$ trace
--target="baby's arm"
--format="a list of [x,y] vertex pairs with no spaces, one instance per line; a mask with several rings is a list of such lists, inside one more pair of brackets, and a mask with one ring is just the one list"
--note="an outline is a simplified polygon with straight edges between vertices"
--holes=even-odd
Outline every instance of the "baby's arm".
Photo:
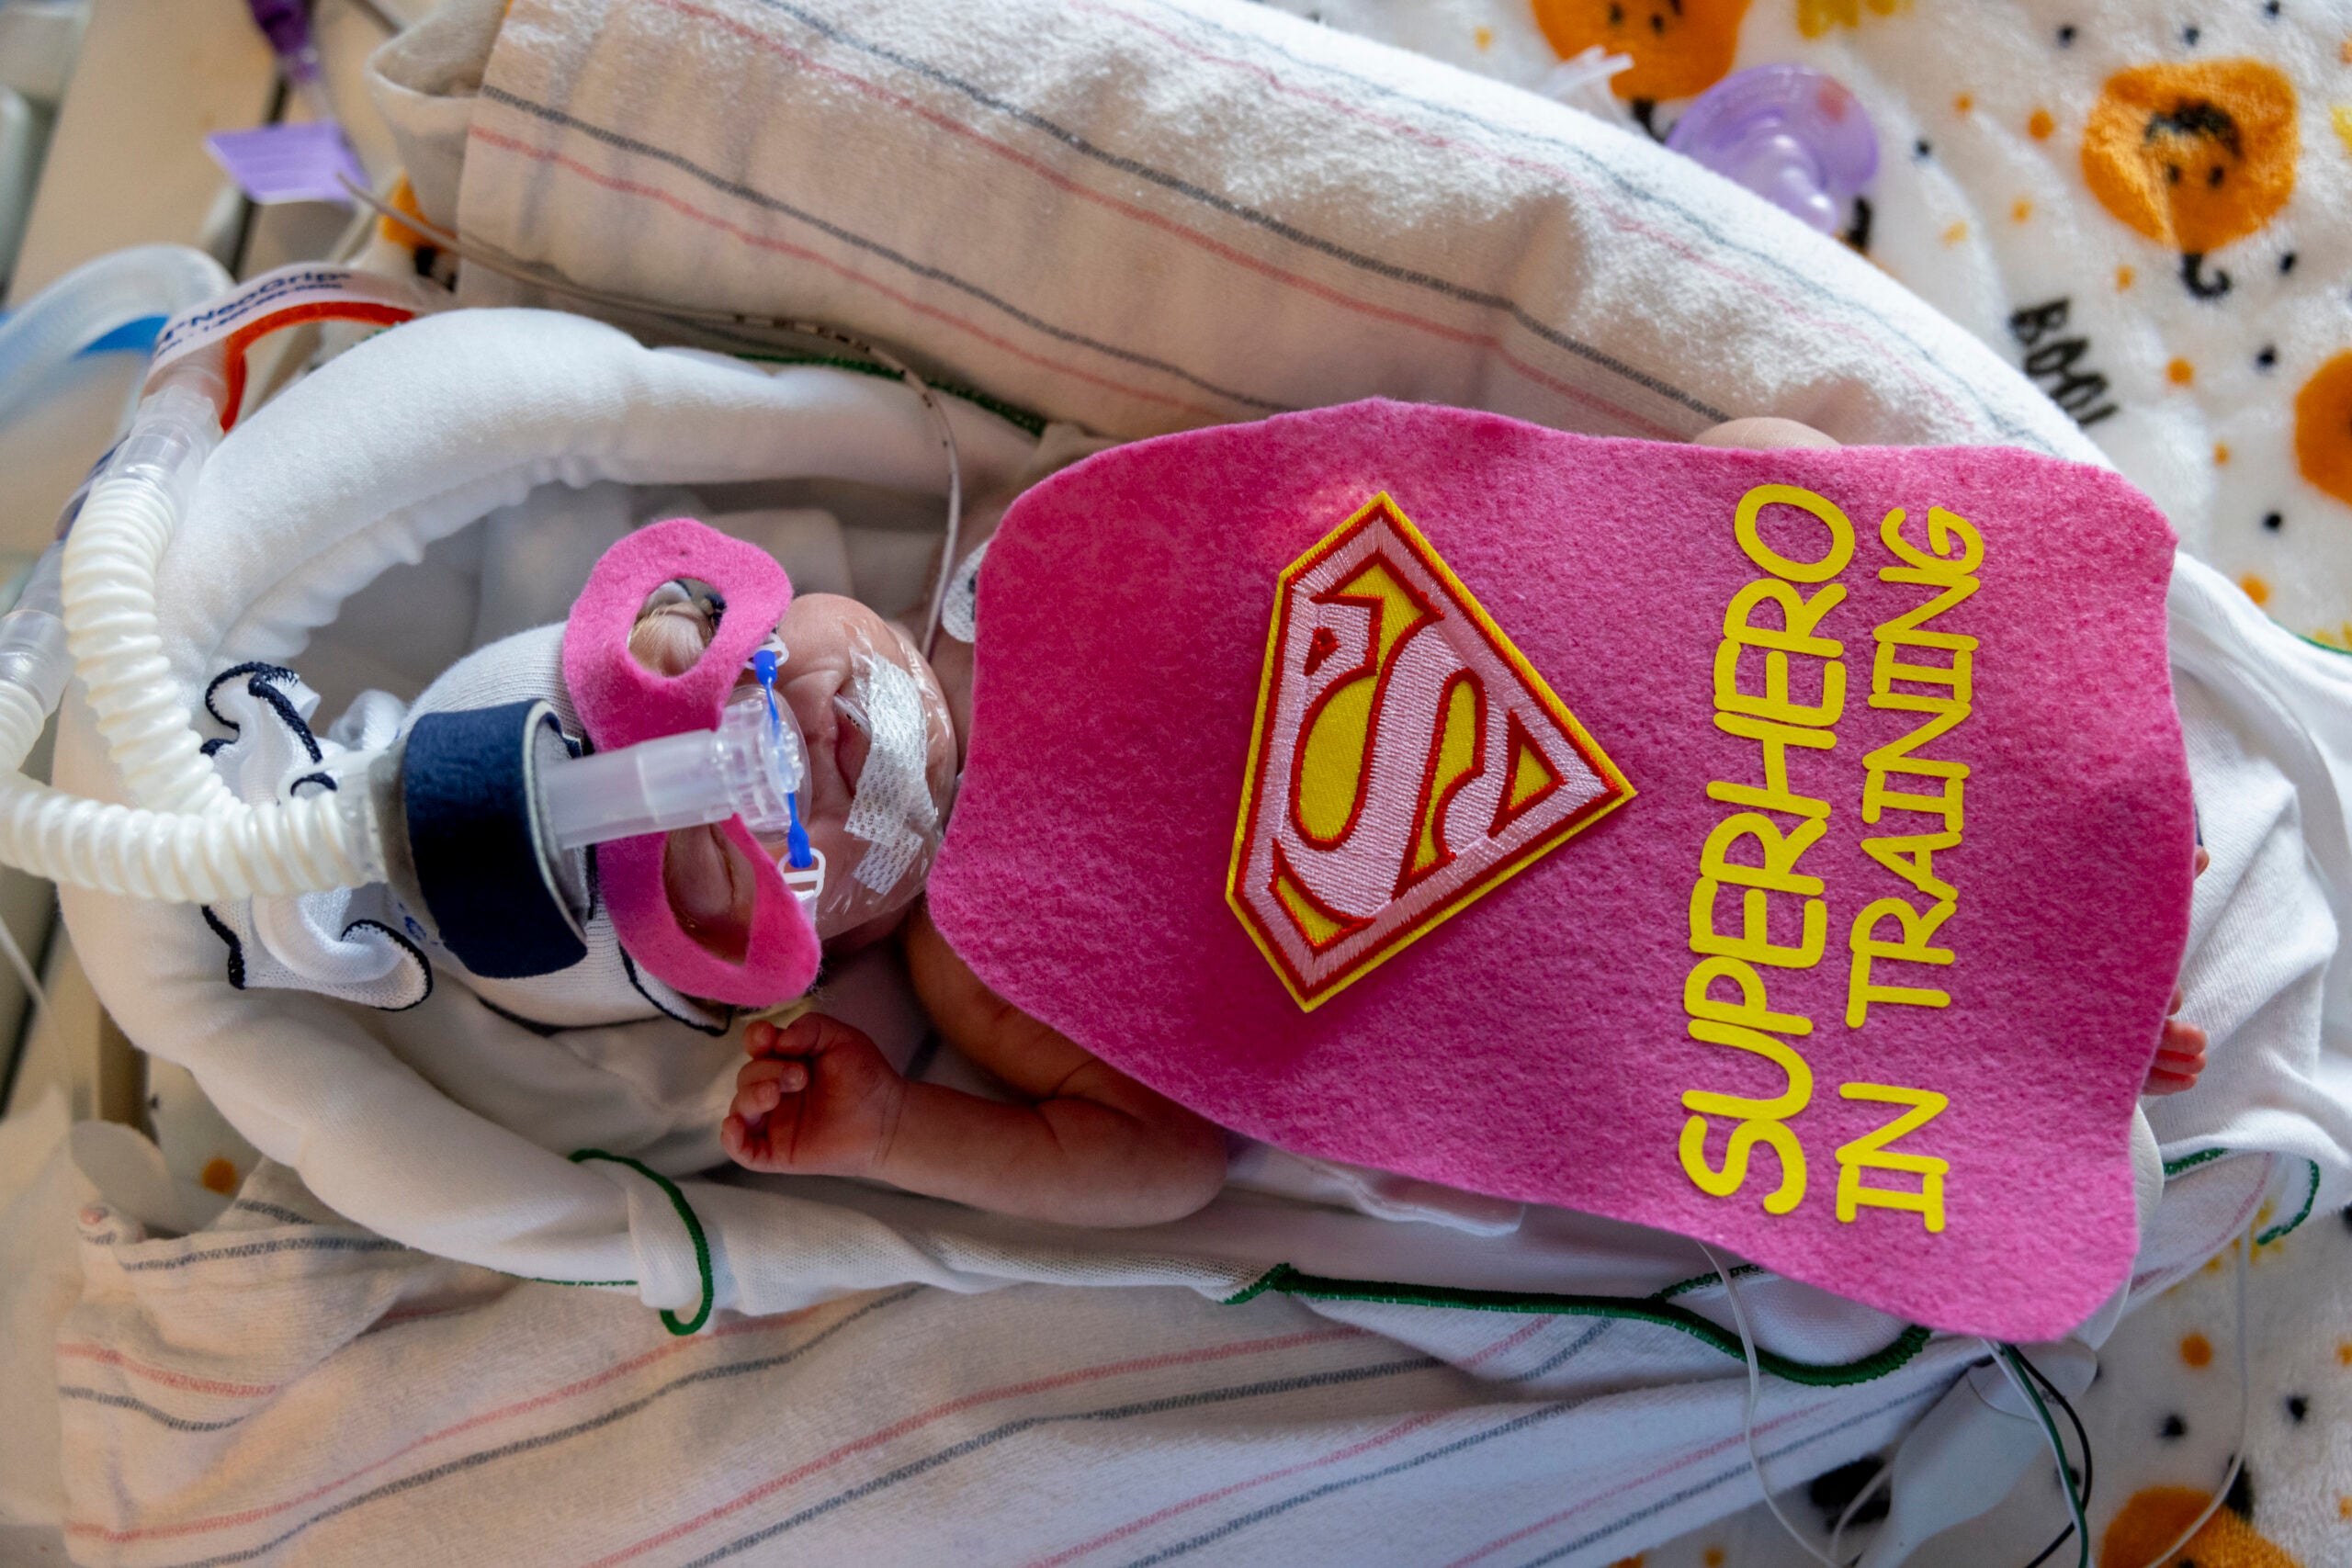
[[907,929],[907,953],[916,989],[946,1039],[1034,1104],[1004,1104],[900,1077],[863,1032],[823,1015],[806,1015],[783,1029],[755,1022],[745,1038],[753,1059],[740,1072],[736,1099],[720,1134],[729,1156],[754,1170],[863,1177],[1008,1214],[1077,1224],[1142,1225],[1182,1217],[1210,1201],[1225,1179],[1225,1135],[1215,1125],[1106,1066],[1065,1038],[992,995],[948,948],[919,905]]

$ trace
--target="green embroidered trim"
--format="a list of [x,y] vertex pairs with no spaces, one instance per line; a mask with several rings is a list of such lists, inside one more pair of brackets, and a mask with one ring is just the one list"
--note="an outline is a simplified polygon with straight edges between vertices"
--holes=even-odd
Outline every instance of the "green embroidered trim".
[[[1666,1301],[1720,1282],[1722,1276],[1711,1270],[1678,1282],[1659,1291],[1650,1300]],[[1729,1271],[1731,1278],[1737,1279],[1766,1272],[1760,1266],[1748,1263],[1734,1266]]]
[[[1035,437],[1042,436],[1048,424],[1046,418],[974,389],[934,380],[925,380],[932,391],[952,396],[994,414]],[[902,382],[899,372],[872,362],[847,357],[810,354],[797,355],[738,352],[731,353],[730,357],[755,362],[789,366],[808,365],[827,367]]]
[[1277,1280],[1292,1271],[1288,1264],[1278,1264],[1268,1270],[1250,1284],[1236,1294],[1224,1298],[1220,1304],[1236,1305],[1249,1302],[1270,1289],[1275,1288]]
[[[1332,1279],[1306,1274],[1280,1263],[1225,1303],[1237,1305],[1268,1291],[1304,1298],[1503,1312],[1629,1319],[1675,1328],[1744,1363],[1747,1355],[1738,1336],[1693,1312],[1672,1304],[1660,1296],[1640,1299],[1605,1296],[1501,1292]],[[1930,1330],[1914,1324],[1883,1348],[1849,1362],[1823,1364],[1804,1362],[1757,1347],[1758,1367],[1775,1376],[1804,1386],[1842,1386],[1878,1380],[1906,1364],[1930,1341]]]
[[2307,1161],[2309,1171],[2308,1186],[2301,1207],[2290,1219],[2255,1236],[2256,1246],[2268,1245],[2281,1239],[2301,1226],[2312,1212],[2321,1183],[2321,1170],[2316,1162]]
[[[2281,1239],[2301,1226],[2309,1217],[2315,1204],[2322,1179],[2318,1164],[2307,1160],[2309,1176],[2302,1205],[2295,1214],[2286,1221],[2254,1236],[2255,1246],[2267,1245]],[[2165,1164],[2164,1173],[2167,1179],[2188,1170],[2235,1152],[2223,1148],[2209,1148]]]
[[669,1308],[659,1313],[665,1328],[673,1336],[685,1337],[696,1333],[707,1321],[715,1302],[715,1284],[708,1242],[698,1217],[675,1182],[636,1159],[594,1149],[582,1149],[568,1156],[574,1163],[598,1159],[626,1166],[657,1184],[670,1200],[688,1231],[694,1248],[701,1289],[701,1303],[692,1318],[682,1323]]
[[2163,1174],[2168,1179],[2188,1170],[2224,1156],[2233,1151],[2218,1147],[2204,1150],[2164,1163]]

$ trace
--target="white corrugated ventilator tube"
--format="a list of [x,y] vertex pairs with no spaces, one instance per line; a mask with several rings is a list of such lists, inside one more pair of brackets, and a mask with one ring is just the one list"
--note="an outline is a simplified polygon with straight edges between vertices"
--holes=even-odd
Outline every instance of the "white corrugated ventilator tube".
[[[126,434],[90,487],[66,537],[45,552],[0,628],[0,861],[62,884],[157,901],[201,902],[365,886],[383,879],[382,852],[364,790],[331,791],[281,803],[249,805],[237,799],[211,766],[164,655],[154,599],[158,567],[191,499],[198,472],[220,439],[225,386],[218,366],[199,356],[176,367],[142,396]],[[0,326],[0,408],[97,335],[139,316],[175,313],[229,284],[215,264],[176,247],[149,247],[104,258],[63,278]],[[24,775],[22,766],[73,673],[79,676],[132,806],[72,796]],[[90,332],[110,301],[118,318]]]
[[[375,789],[340,789],[261,805],[241,801],[209,759],[163,647],[155,597],[161,564],[189,505],[201,468],[221,438],[226,386],[220,351],[180,357],[150,379],[123,439],[104,461],[62,539],[44,553],[0,628],[0,862],[62,884],[154,901],[206,903],[360,887],[387,880],[385,830]],[[730,722],[562,764],[542,784],[541,852],[741,817],[791,843],[792,886],[807,906],[824,878],[799,829],[794,796],[806,776],[805,745],[769,694]],[[152,246],[108,255],[63,278],[0,326],[0,414],[93,339],[140,317],[176,314],[230,286],[217,264],[183,247]],[[78,676],[130,806],[76,797],[25,776],[22,766],[74,674]],[[894,359],[859,344],[900,372],[938,424],[949,472],[948,547],[952,548],[961,489],[953,431],[931,390]],[[385,752],[357,752],[340,761],[336,772],[365,775]]]

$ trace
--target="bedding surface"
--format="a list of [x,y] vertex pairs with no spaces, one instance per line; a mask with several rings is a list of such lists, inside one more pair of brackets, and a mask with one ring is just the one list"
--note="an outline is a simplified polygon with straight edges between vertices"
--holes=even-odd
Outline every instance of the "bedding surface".
[[[537,266],[692,303],[820,312],[889,340],[993,394],[1128,435],[1379,393],[1490,406],[1567,427],[1684,435],[1733,411],[1794,413],[1850,440],[1996,441],[2082,459],[2098,449],[1996,355],[1838,247],[1576,116],[1242,6],[1076,5],[989,9],[674,0],[557,7],[454,3],[440,32],[403,41],[384,77],[427,211]],[[673,1341],[642,1304],[432,1261],[267,1184],[228,1224],[274,1234],[159,1241],[68,1213],[90,1316],[58,1365],[98,1395],[68,1400],[103,1461],[77,1551],[130,1564],[246,1559],[300,1523],[281,1556],[345,1562],[395,1510],[460,1559],[479,1542],[498,1562],[624,1493],[641,1529],[578,1554],[678,1563],[748,1555],[789,1532],[874,1560],[918,1540],[937,1562],[940,1520],[972,1561],[1376,1558],[1442,1527],[1474,1561],[1606,1564],[1754,1494],[1727,1431],[1741,1380],[1704,1344],[1690,1378],[1639,1406],[1600,1399],[1690,1336],[1535,1313],[1510,1325],[1453,1311],[1342,1306],[1313,1315],[1268,1292],[1228,1308],[1161,1288],[1135,1314],[1110,1291],[864,1292],[875,1269],[928,1269],[965,1288],[1067,1261],[998,1236],[865,1224],[808,1227],[809,1256],[858,1268],[808,1286],[833,1298],[808,1313],[718,1318],[728,1333]],[[650,1180],[566,1190],[614,1276],[636,1268],[652,1303],[690,1310],[698,1292],[684,1229]],[[1381,1410],[1365,1369],[1315,1342],[1256,1381],[1222,1372],[1232,1312],[1275,1341],[1345,1318],[1379,1336],[1365,1356],[1436,1356],[1431,1383]],[[2278,1123],[2275,1071],[2211,1099],[2170,1136],[2192,1153],[2252,1136],[2340,1155],[2318,1081]],[[2245,995],[2245,1056],[2321,1066],[2324,980],[2281,957]],[[1835,1436],[1777,1428],[1775,1482],[1880,1446],[1907,1416],[1847,1392],[1815,1415]],[[2260,921],[2211,877],[2196,931],[2220,968],[2260,947]],[[2256,1156],[2188,1168],[2176,1185],[2228,1186],[2249,1213],[2274,1162]],[[377,1400],[382,1424],[322,1443],[356,1396]],[[545,1479],[546,1517],[512,1512],[518,1465]],[[687,1182],[721,1231],[749,1202]],[[1638,1475],[1564,1473],[1563,1452],[1643,1467]],[[1035,1541],[1041,1500],[1091,1532]],[[253,1314],[254,1302],[309,1303],[298,1334]],[[2287,852],[2303,842],[2292,817],[2245,836]],[[1623,1362],[1577,1361],[1631,1333],[1649,1337]],[[1104,1443],[1139,1404],[1152,1442]],[[781,1250],[767,1233],[730,1260],[769,1269]],[[642,1439],[570,1467],[599,1432]],[[1555,1416],[1476,1382],[1488,1368]],[[1724,355],[1721,343],[1754,329],[1770,352]],[[1630,1455],[1626,1432],[1678,1444],[1670,1454]],[[1939,1387],[1951,1365],[1907,1362]],[[1599,1379],[1552,1398],[1552,1377]]]
[[2352,646],[2352,17],[2323,0],[1269,0],[1272,6],[1539,91],[1566,57],[1596,44],[1633,62],[1598,100],[1632,134],[1666,136],[1693,96],[1735,68],[1799,62],[1833,75],[1860,99],[1878,130],[1879,172],[1838,225],[1849,244],[2021,370],[2168,513],[2184,540],[2297,632]]

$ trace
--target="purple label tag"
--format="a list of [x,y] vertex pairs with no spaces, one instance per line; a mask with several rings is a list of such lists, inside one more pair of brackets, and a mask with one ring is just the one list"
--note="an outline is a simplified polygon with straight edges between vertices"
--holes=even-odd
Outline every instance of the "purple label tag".
[[368,179],[336,124],[329,121],[274,124],[247,130],[212,134],[206,138],[206,148],[252,200],[262,205],[297,201],[350,201],[350,197],[337,179],[344,175],[364,186]]

